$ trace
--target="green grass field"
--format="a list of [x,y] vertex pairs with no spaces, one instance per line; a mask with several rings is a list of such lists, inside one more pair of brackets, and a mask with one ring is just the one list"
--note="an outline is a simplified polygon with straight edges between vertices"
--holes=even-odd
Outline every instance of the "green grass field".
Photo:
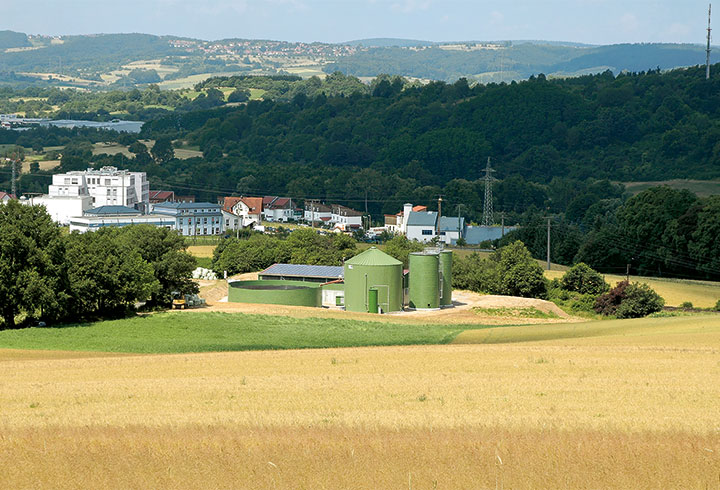
[[720,340],[720,314],[710,314],[628,320],[609,320],[569,324],[507,326],[418,324],[401,324],[322,318],[302,318],[234,313],[168,312],[117,320],[70,325],[53,328],[34,328],[0,331],[0,348],[129,353],[170,353],[292,349],[461,343],[484,344],[498,344],[570,339],[623,339],[646,336],[658,337],[669,336],[674,345],[701,333],[714,342]]
[[220,313],[176,312],[52,328],[34,328],[0,331],[0,348],[139,353],[168,353],[312,348],[399,345],[445,344],[451,341],[462,331],[468,328],[484,328],[480,326],[413,325],[345,320]]

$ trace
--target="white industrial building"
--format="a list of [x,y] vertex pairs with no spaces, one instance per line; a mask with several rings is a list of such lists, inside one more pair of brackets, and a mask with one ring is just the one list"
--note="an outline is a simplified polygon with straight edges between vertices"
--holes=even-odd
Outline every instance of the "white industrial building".
[[96,231],[102,228],[111,227],[121,227],[139,224],[146,224],[158,227],[163,227],[171,229],[175,229],[176,221],[175,217],[158,214],[142,214],[135,209],[122,206],[103,206],[85,211],[84,216],[76,216],[69,219],[69,230],[84,233],[88,231]]
[[90,168],[84,171],[74,171],[53,175],[53,181],[49,188],[49,197],[72,197],[89,195],[92,199],[92,206],[97,207],[109,205],[117,205],[131,207],[147,213],[149,206],[149,185],[145,172],[131,172],[127,170],[119,170],[115,167],[103,167],[98,170]]
[[86,194],[85,195],[65,196],[44,195],[21,199],[22,203],[28,205],[39,205],[44,206],[47,212],[54,221],[64,226],[68,225],[73,217],[81,216],[87,211],[93,208],[92,197]]

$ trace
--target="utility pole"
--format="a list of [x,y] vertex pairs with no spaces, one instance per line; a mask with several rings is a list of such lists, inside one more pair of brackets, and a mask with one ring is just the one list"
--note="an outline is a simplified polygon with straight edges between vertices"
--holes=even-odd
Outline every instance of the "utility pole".
[[10,160],[11,164],[11,193],[16,199],[17,197],[17,191],[16,184],[17,174],[16,176],[17,171],[16,164],[17,166],[17,162],[15,159],[11,159],[13,160]]
[[707,39],[706,58],[706,80],[709,80],[710,76],[710,68],[711,38],[711,4],[709,4],[708,15]]
[[442,213],[442,202],[443,200],[441,194],[438,198],[438,214],[436,224],[436,232],[435,234],[439,241],[440,237],[440,224]]
[[550,256],[551,248],[551,217],[547,217],[547,270],[551,270],[551,260]]
[[491,168],[491,160],[488,156],[486,168],[484,169],[485,175],[484,179],[485,181],[484,206],[483,211],[483,219],[482,224],[485,226],[492,226],[494,219],[493,220],[492,184],[493,180],[492,173],[496,171]]

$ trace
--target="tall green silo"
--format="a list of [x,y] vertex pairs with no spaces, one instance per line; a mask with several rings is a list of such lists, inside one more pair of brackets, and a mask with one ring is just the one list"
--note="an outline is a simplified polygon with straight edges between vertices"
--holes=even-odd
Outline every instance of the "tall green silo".
[[402,262],[373,247],[346,261],[344,265],[345,307],[346,311],[363,312],[368,312],[368,296],[370,288],[378,289],[378,306],[384,312],[401,311],[402,307],[403,286],[402,281]]
[[409,304],[410,308],[419,309],[436,309],[440,307],[440,273],[439,253],[433,252],[419,252],[417,253],[411,253],[409,257]]
[[452,306],[452,266],[453,252],[449,250],[439,252],[439,262],[442,279],[442,285],[440,299],[440,306],[445,307]]

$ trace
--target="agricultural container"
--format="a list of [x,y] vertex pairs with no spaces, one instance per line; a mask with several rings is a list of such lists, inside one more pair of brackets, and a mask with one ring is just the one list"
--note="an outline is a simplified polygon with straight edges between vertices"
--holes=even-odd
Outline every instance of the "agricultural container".
[[440,298],[439,271],[440,265],[439,258],[439,254],[434,252],[420,252],[416,253],[411,253],[409,257],[409,304],[410,308],[419,309],[436,309],[440,307]]
[[346,311],[367,312],[369,307],[368,298],[370,287],[378,290],[378,307],[384,312],[398,311],[402,310],[402,263],[374,247],[346,261],[344,266],[345,300]]
[[440,306],[445,307],[452,306],[452,266],[453,252],[448,250],[440,252],[439,259],[442,284],[441,285]]

